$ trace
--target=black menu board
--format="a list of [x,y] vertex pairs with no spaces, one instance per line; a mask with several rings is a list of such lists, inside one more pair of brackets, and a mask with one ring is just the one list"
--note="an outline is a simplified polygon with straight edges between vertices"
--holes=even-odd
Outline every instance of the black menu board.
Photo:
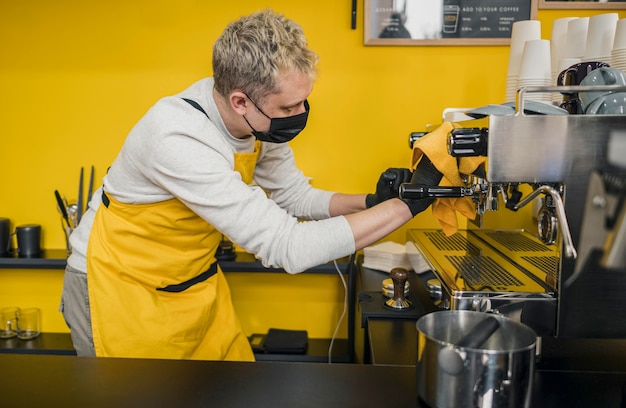
[[442,38],[510,38],[513,23],[517,21],[528,20],[531,14],[531,1],[509,0],[443,0]]
[[365,0],[365,44],[400,45],[423,44],[504,44],[510,42],[513,24],[518,21],[534,19],[536,11],[536,0]]

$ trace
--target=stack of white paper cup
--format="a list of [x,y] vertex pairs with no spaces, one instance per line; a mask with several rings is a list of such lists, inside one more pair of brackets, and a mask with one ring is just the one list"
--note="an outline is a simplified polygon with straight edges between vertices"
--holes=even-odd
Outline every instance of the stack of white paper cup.
[[568,25],[570,21],[575,19],[578,17],[565,17],[554,20],[552,28],[551,39],[551,61],[554,74],[558,75],[559,72],[555,72],[560,60],[567,57],[565,52],[568,29]]
[[537,20],[524,20],[513,23],[512,28],[510,46],[508,68],[506,80],[506,88],[505,101],[515,101],[516,93],[519,86],[519,76],[522,59],[522,55],[524,51],[524,44],[528,41],[541,39],[541,23]]
[[588,28],[590,17],[584,17],[571,20],[568,23],[567,33],[565,47],[565,53],[562,58],[578,58],[583,59],[585,54]]
[[585,53],[582,61],[599,61],[611,64],[611,52],[614,40],[616,28],[616,24],[619,18],[618,13],[606,13],[590,17],[588,26]]
[[[551,55],[550,41],[539,39],[527,41],[525,43],[520,66],[518,81],[518,88],[526,87],[549,86],[552,84]],[[550,103],[551,101],[551,94],[546,92],[536,93],[526,93],[526,99]]]
[[[565,47],[567,36],[568,22],[578,17],[563,17],[565,18],[560,18],[553,21],[551,36],[551,56],[552,78],[552,85],[555,85],[559,74],[562,70],[558,69],[561,67],[561,60],[565,59]],[[553,92],[552,97],[553,102],[558,102],[562,99],[560,94]],[[580,63],[580,60],[576,61]]]
[[621,19],[617,21],[613,45],[611,52],[611,61],[610,65],[614,68],[616,68],[626,72],[626,19]]

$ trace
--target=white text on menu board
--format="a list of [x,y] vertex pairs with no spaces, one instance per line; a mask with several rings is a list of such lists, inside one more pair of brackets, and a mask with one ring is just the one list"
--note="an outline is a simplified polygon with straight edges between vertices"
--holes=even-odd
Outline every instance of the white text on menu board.
[[476,12],[480,13],[487,12],[518,12],[520,11],[518,6],[507,6],[509,7],[504,6],[500,7],[490,6],[463,6],[461,10],[464,12]]

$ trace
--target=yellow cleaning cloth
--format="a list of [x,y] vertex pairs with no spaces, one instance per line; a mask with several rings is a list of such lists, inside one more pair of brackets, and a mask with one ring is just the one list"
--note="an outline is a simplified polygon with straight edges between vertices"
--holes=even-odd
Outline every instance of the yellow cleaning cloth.
[[[464,186],[460,173],[471,174],[485,161],[485,157],[464,157],[459,160],[448,153],[447,144],[448,135],[456,126],[449,122],[444,122],[441,126],[416,141],[413,146],[412,169],[416,167],[422,155],[426,155],[443,175],[440,186]],[[446,198],[436,199],[432,206],[432,213],[439,221],[446,236],[454,234],[458,229],[456,212],[472,220],[476,218],[476,208],[470,196],[460,198]]]

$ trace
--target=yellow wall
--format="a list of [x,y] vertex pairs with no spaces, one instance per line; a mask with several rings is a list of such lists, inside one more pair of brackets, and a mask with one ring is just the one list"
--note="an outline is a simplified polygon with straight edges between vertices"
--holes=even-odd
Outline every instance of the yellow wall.
[[13,269],[0,269],[0,308],[8,306],[17,306],[22,308],[37,307],[41,309],[42,315],[42,330],[46,332],[65,332],[69,331],[64,323],[63,316],[58,312],[63,281],[63,270],[35,270]]
[[[302,274],[294,275],[270,273],[244,273],[234,272],[226,274],[232,290],[232,296],[236,311],[241,320],[244,331],[249,335],[255,333],[265,333],[270,328],[282,328],[306,330],[311,338],[330,338],[339,324],[338,338],[347,338],[347,313],[342,317],[344,297],[344,288],[337,274]],[[347,285],[347,276],[344,277]]]
[[[14,224],[42,223],[45,248],[64,248],[64,239],[53,195],[56,188],[71,201],[76,200],[79,168],[95,165],[98,181],[114,159],[129,129],[159,97],[178,92],[194,81],[211,73],[211,45],[226,24],[239,16],[269,6],[301,23],[320,59],[320,76],[310,100],[312,109],[308,127],[292,144],[299,164],[317,187],[348,192],[371,192],[382,169],[409,164],[408,134],[440,121],[441,111],[447,107],[470,107],[503,102],[509,47],[372,47],[363,45],[363,4],[359,2],[357,30],[350,29],[350,1],[322,0],[313,3],[287,0],[222,2],[189,0],[162,0],[54,1],[34,0],[26,2],[3,2],[0,6],[0,131],[0,217],[10,217]],[[41,303],[44,308],[44,331],[66,330],[61,319],[44,296],[59,297],[61,273],[50,271],[0,271],[0,305]],[[552,20],[566,16],[588,16],[602,11],[543,11],[538,12],[544,38],[549,38]],[[438,226],[427,213],[414,219],[407,227]],[[388,237],[403,243],[405,228]],[[336,298],[340,302],[342,294],[338,288]]]

